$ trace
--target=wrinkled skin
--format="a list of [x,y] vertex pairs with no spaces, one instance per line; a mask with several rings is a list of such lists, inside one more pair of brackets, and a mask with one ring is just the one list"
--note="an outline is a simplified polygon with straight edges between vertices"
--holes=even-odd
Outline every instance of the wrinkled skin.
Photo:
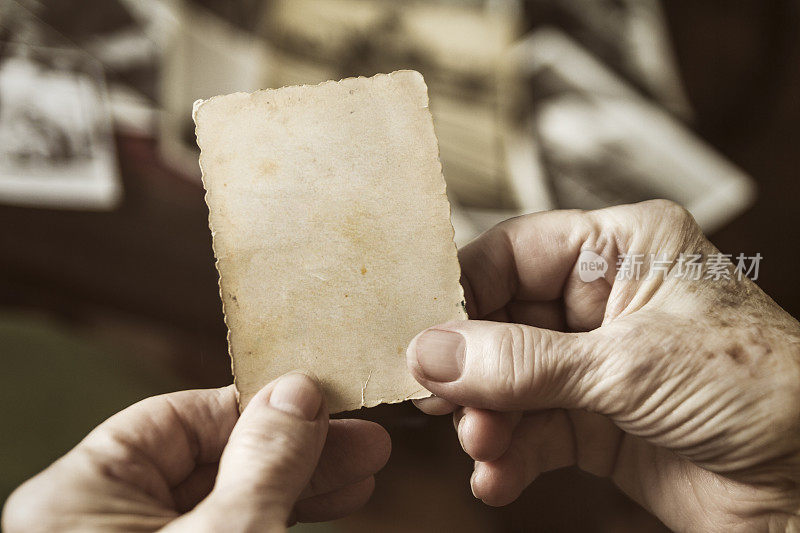
[[[3,513],[2,528],[6,533],[48,531],[167,531],[283,531],[289,522],[331,520],[353,512],[367,501],[374,487],[374,475],[388,459],[390,444],[387,432],[375,423],[359,420],[330,420],[317,385],[301,374],[289,374],[260,390],[239,417],[233,385],[221,389],[184,391],[146,399],[117,414],[99,426],[65,456],[19,488],[10,496]],[[310,406],[310,416],[303,417],[272,405],[277,381],[283,384],[294,404]]]
[[[420,353],[431,345],[415,338],[408,350],[409,367],[419,382],[437,396],[415,403],[430,415],[453,412],[460,443],[475,462],[471,484],[474,495],[490,505],[508,505],[541,473],[573,464],[594,475],[605,476],[675,531],[800,531],[800,325],[747,278],[686,280],[672,276],[635,280],[614,279],[619,253],[657,254],[676,259],[680,253],[718,254],[685,210],[664,200],[589,212],[563,211],[530,215],[506,221],[461,249],[460,256],[469,315],[477,320],[444,324],[431,329],[461,333],[464,339],[459,378],[448,380],[432,379],[420,363]],[[598,252],[611,265],[604,278],[588,283],[580,280],[576,262],[582,249]]]

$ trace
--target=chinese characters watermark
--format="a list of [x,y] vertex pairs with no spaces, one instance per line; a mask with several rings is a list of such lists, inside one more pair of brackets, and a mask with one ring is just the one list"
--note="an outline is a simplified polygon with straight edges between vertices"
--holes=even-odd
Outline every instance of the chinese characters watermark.
[[[750,257],[742,253],[737,255],[717,253],[704,256],[700,254],[681,253],[676,256],[652,253],[648,254],[622,253],[617,258],[615,279],[620,280],[647,280],[659,278],[664,279],[669,277],[692,281],[707,280],[717,281],[740,280],[746,277],[754,281],[758,280],[760,265],[763,257],[759,252]],[[581,280],[587,283],[605,277],[609,268],[608,261],[602,256],[590,250],[582,250],[578,260],[578,273]]]

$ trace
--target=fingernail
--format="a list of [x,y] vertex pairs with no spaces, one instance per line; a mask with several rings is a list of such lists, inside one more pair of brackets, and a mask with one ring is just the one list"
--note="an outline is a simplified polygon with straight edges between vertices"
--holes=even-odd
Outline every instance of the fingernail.
[[465,423],[466,417],[462,415],[458,421],[456,426],[456,430],[457,436],[459,443],[464,451],[466,451],[463,439],[463,427]]
[[269,402],[272,407],[281,411],[306,420],[314,420],[321,406],[322,396],[316,384],[307,376],[301,373],[290,373],[279,378],[271,392]]
[[475,485],[477,474],[477,470],[473,470],[473,471],[470,478],[470,487],[472,494],[476,499],[481,499],[476,495]]
[[465,347],[465,338],[459,333],[442,330],[432,329],[423,333],[416,341],[416,353],[417,361],[425,377],[430,380],[440,382],[449,382],[458,379],[462,371]]

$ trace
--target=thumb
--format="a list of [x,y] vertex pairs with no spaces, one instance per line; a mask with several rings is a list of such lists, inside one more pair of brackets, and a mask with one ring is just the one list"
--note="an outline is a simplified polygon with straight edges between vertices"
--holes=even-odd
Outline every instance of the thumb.
[[599,365],[593,353],[594,343],[591,333],[564,333],[517,324],[469,320],[449,323],[425,330],[412,340],[407,352],[407,362],[412,373],[419,382],[435,395],[458,405],[496,410],[523,410],[555,407],[572,408],[590,408],[594,394],[593,379],[597,376]]
[[320,390],[312,379],[302,373],[289,373],[267,385],[251,399],[235,426],[220,460],[219,471],[214,488],[203,504],[203,514],[211,517],[212,524],[221,519],[223,529],[233,531],[279,529],[286,527],[292,508],[314,472],[325,441],[328,425],[328,413]]

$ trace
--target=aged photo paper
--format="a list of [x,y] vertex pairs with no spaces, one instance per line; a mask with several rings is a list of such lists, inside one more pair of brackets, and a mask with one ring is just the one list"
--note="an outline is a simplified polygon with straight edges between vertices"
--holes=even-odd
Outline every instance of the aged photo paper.
[[425,83],[417,71],[400,71],[371,77],[221,96],[195,103],[194,115],[204,182],[236,386],[242,408],[263,385],[290,370],[300,370],[316,377],[323,387],[331,413],[428,396],[406,369],[405,354],[408,343],[422,328],[466,317],[449,209]]

